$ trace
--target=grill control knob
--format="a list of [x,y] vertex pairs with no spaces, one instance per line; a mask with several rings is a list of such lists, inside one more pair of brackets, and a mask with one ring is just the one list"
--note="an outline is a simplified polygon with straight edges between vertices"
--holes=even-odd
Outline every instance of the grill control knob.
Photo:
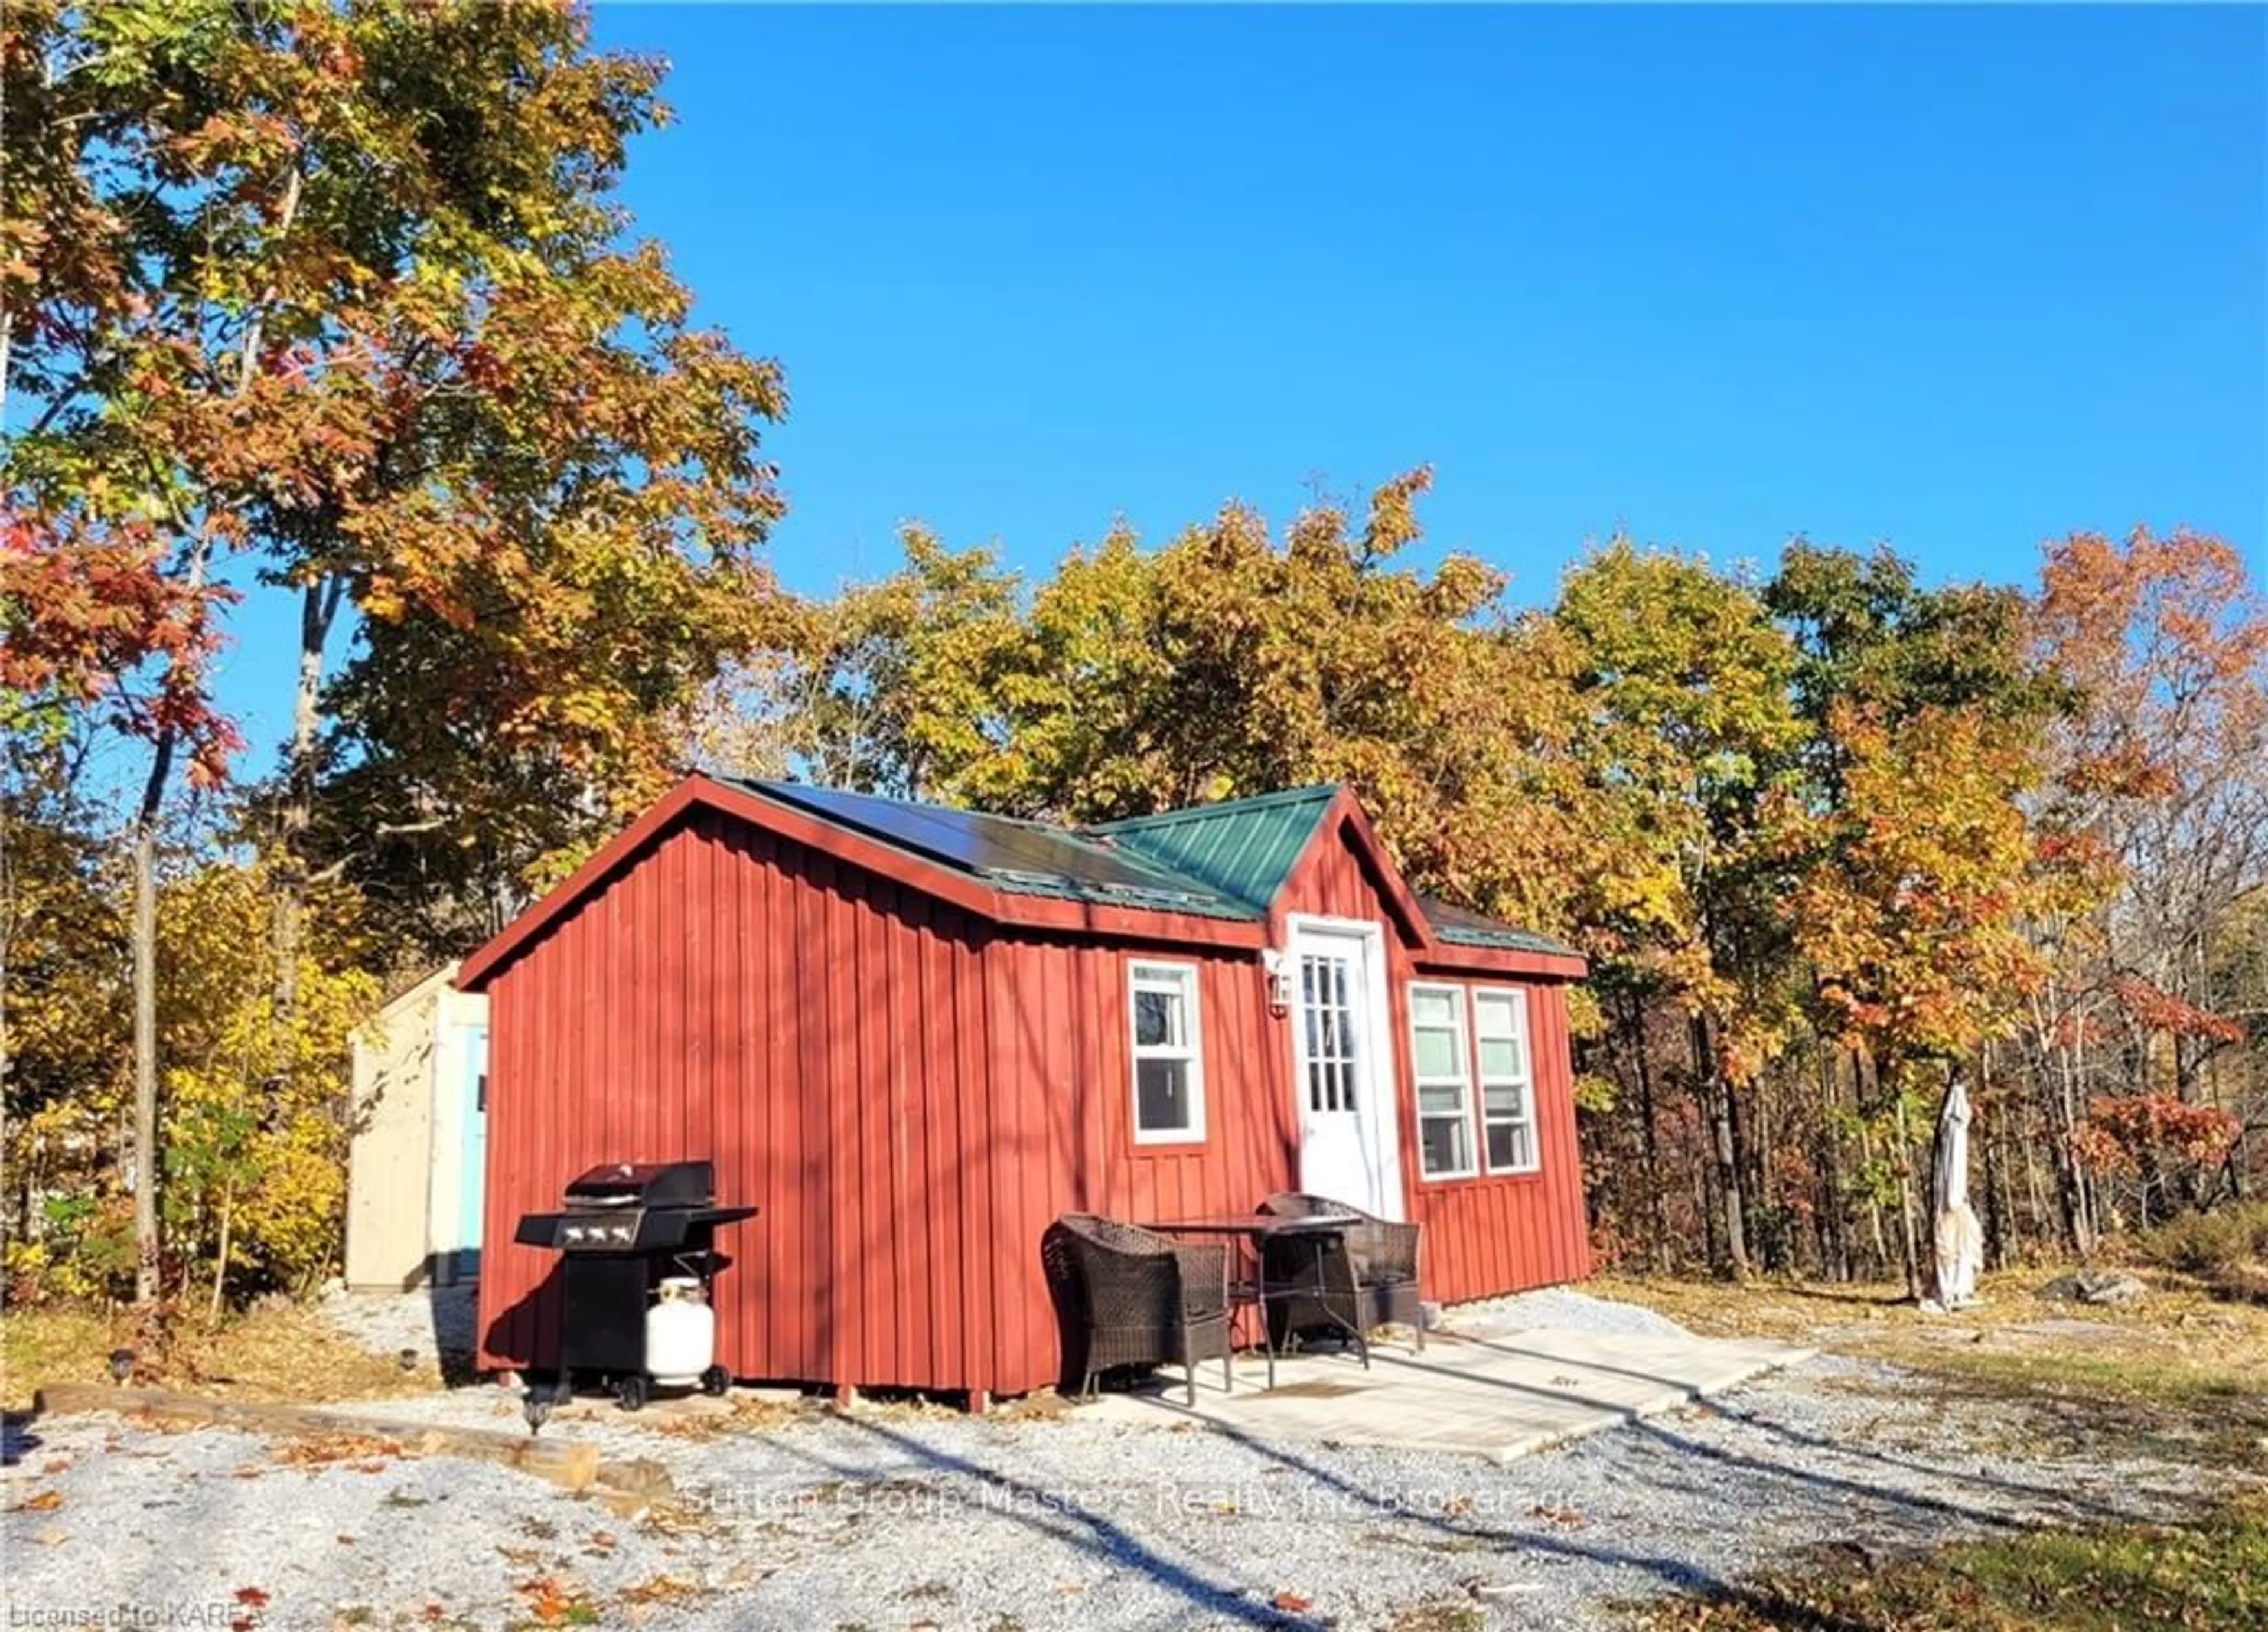
[[617,1242],[627,1244],[632,1239],[633,1231],[628,1224],[614,1225],[611,1231],[612,1239]]
[[563,1239],[570,1243],[578,1242],[585,1239],[585,1231],[583,1226],[572,1224],[563,1226]]

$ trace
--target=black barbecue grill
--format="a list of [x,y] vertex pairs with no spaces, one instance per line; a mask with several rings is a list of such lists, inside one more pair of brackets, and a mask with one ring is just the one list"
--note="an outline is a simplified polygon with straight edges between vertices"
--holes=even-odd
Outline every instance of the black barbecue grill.
[[[571,1386],[577,1372],[599,1374],[625,1408],[637,1409],[647,1399],[646,1313],[662,1277],[674,1273],[696,1276],[713,1304],[715,1228],[755,1217],[755,1206],[716,1206],[711,1162],[610,1164],[588,1170],[566,1187],[561,1212],[524,1214],[514,1232],[515,1242],[562,1252],[558,1357],[562,1388]],[[721,1394],[731,1380],[725,1367],[712,1364],[701,1378],[704,1390]]]

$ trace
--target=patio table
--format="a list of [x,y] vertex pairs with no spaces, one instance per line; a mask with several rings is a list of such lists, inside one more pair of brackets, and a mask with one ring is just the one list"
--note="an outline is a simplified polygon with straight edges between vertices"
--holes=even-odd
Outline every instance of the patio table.
[[[1275,1387],[1277,1351],[1268,1315],[1270,1298],[1288,1298],[1314,1289],[1296,1283],[1270,1287],[1268,1278],[1265,1245],[1273,1239],[1312,1242],[1314,1253],[1314,1288],[1322,1286],[1324,1254],[1333,1240],[1341,1242],[1358,1219],[1324,1216],[1282,1216],[1252,1212],[1145,1223],[1144,1228],[1165,1234],[1239,1239],[1251,1246],[1255,1273],[1251,1282],[1240,1282],[1231,1270],[1226,1290],[1231,1305],[1257,1308],[1267,1365],[1267,1387]],[[1325,1313],[1353,1338],[1366,1371],[1370,1367],[1366,1333],[1338,1314],[1326,1299],[1321,1302]]]

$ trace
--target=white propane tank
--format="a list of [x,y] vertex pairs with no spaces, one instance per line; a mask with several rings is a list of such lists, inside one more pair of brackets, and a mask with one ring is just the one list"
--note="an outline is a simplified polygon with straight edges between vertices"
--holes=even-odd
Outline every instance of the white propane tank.
[[671,1386],[694,1386],[714,1360],[715,1318],[698,1278],[675,1275],[659,1281],[657,1299],[645,1315],[645,1349],[648,1372],[656,1383]]

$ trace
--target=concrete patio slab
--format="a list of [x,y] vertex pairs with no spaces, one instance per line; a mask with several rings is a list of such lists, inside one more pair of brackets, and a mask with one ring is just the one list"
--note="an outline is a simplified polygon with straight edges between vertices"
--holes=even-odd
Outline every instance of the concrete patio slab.
[[1278,1360],[1277,1387],[1267,1389],[1263,1357],[1239,1356],[1233,1390],[1226,1387],[1219,1362],[1200,1367],[1197,1403],[1186,1403],[1181,1372],[1167,1367],[1137,1392],[1106,1393],[1080,1414],[1153,1425],[1179,1419],[1252,1437],[1477,1454],[1502,1463],[1572,1437],[1658,1414],[1810,1357],[1815,1351],[1771,1342],[1540,1330],[1432,1333],[1421,1355],[1403,1342],[1372,1345],[1369,1371],[1352,1352],[1295,1356]]

